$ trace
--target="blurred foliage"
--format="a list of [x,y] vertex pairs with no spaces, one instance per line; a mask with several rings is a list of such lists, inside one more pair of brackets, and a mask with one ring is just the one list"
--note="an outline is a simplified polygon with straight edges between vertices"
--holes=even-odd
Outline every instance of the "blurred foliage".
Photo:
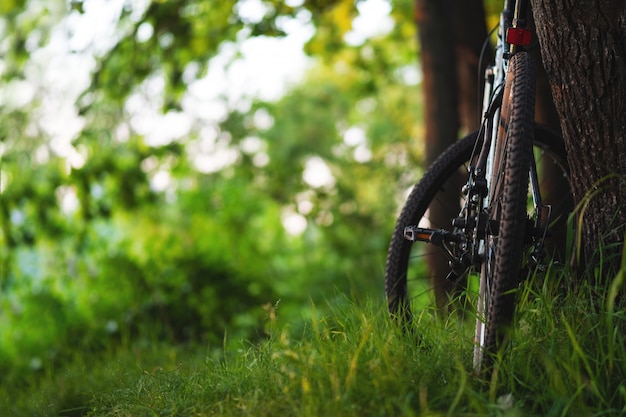
[[[21,368],[42,369],[59,362],[72,349],[94,350],[111,340],[148,334],[179,343],[198,342],[220,345],[226,332],[230,340],[265,337],[261,324],[266,304],[277,305],[281,318],[296,321],[309,315],[309,301],[333,298],[337,293],[382,297],[381,284],[388,237],[404,192],[417,176],[421,159],[419,74],[410,0],[397,0],[390,13],[395,22],[391,31],[356,45],[344,41],[361,4],[350,0],[307,1],[293,7],[277,0],[259,2],[265,11],[259,20],[240,15],[242,1],[170,1],[122,2],[109,38],[72,43],[71,21],[89,13],[90,1],[3,1],[0,22],[0,288],[0,369]],[[290,18],[315,29],[305,48],[313,62],[303,79],[276,101],[264,101],[249,95],[236,104],[225,98],[218,105],[224,115],[189,111],[189,86],[208,77],[208,68],[226,47],[237,49],[250,37],[281,37]],[[184,134],[154,144],[140,124],[186,115],[189,127]],[[66,67],[80,62],[90,81],[84,84],[79,78],[48,83],[46,66]],[[63,96],[77,97],[67,108],[62,104]],[[317,168],[324,181],[309,178]],[[54,61],[57,53],[69,61]],[[72,124],[57,126],[66,117]]]

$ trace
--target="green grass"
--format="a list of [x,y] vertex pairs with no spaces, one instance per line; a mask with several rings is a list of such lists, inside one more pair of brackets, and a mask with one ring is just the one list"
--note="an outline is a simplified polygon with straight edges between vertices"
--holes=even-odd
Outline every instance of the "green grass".
[[471,368],[471,342],[464,335],[469,324],[431,319],[428,312],[419,317],[419,326],[413,334],[403,334],[389,321],[380,299],[364,306],[348,301],[319,313],[313,304],[311,316],[302,327],[275,319],[280,310],[267,309],[266,338],[260,342],[225,343],[226,348],[215,346],[172,346],[155,342],[132,343],[97,354],[76,353],[64,366],[43,374],[4,376],[0,391],[0,409],[9,410],[9,416],[35,415],[88,416],[603,416],[626,415],[626,312],[621,306],[617,290],[623,286],[623,275],[618,275],[610,287],[598,294],[598,290],[585,285],[567,292],[550,280],[527,281],[520,295],[520,311],[512,341],[492,381],[481,381],[474,377]]

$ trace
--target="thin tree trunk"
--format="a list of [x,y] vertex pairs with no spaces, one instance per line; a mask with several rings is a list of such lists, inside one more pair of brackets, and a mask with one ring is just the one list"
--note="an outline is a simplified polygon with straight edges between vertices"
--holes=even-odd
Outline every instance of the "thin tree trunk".
[[460,125],[465,134],[478,129],[480,122],[482,102],[482,86],[484,82],[484,71],[491,55],[491,47],[487,44],[483,63],[479,62],[482,48],[487,38],[487,30],[485,20],[485,12],[482,0],[455,0],[451,11],[456,57],[459,113]]
[[423,89],[425,100],[425,129],[426,163],[429,164],[457,139],[459,127],[459,120],[457,111],[458,103],[458,91],[456,77],[456,61],[453,35],[451,29],[451,0],[415,0],[415,20],[418,30],[423,77]]
[[[423,88],[425,100],[425,137],[426,165],[430,164],[446,149],[457,140],[461,129],[467,132],[478,128],[481,101],[479,97],[480,81],[478,65],[482,44],[486,37],[485,24],[475,24],[484,20],[484,11],[481,0],[415,0],[415,19],[418,29],[423,77]],[[462,283],[453,284],[445,279],[449,269],[447,262],[443,257],[438,259],[433,258],[428,265],[438,307],[442,309],[447,306],[450,297],[464,288]],[[440,199],[441,207],[431,207],[429,215],[432,224],[441,227],[450,224],[452,218],[458,215],[459,198],[458,193],[462,179],[458,178],[455,184],[447,188],[450,192]]]
[[[415,20],[418,30],[423,79],[422,87],[424,95],[425,117],[425,160],[426,166],[430,165],[444,150],[457,140],[459,129],[458,96],[455,49],[451,23],[452,0],[415,0]],[[430,282],[435,294],[437,306],[443,311],[448,303],[448,297],[454,290],[452,283],[446,280],[445,277],[449,268],[445,259],[430,259],[429,266]],[[444,207],[453,207],[458,204],[458,193],[451,186],[449,195],[442,197],[442,207],[431,209],[430,218],[432,225],[449,224],[451,218],[457,214],[445,211]]]

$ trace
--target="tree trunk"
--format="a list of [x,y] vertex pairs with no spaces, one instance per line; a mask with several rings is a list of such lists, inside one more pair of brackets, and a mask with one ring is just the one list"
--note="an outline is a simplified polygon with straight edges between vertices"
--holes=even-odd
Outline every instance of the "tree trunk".
[[582,256],[578,259],[601,269],[600,276],[605,276],[618,268],[624,240],[624,228],[626,218],[626,14],[623,0],[576,1],[570,0],[531,0],[543,58],[566,145],[573,183],[575,201],[582,204],[578,214],[582,220],[581,236]]
[[477,130],[481,122],[482,93],[482,87],[484,83],[484,72],[491,56],[491,47],[488,43],[485,51],[483,63],[479,62],[482,48],[487,38],[487,30],[485,20],[485,12],[482,0],[455,0],[452,10],[452,23],[456,55],[459,119],[461,128],[464,134]]
[[[423,89],[425,100],[425,162],[428,166],[446,149],[457,140],[461,128],[468,132],[477,128],[479,121],[479,109],[482,101],[479,95],[479,55],[486,33],[484,21],[484,11],[481,0],[415,0],[415,19],[418,29],[423,77]],[[461,283],[453,284],[445,279],[450,267],[445,259],[430,259],[429,271],[438,307],[443,310],[447,305],[451,295],[464,289]],[[431,223],[434,227],[443,227],[450,224],[452,218],[458,215],[458,209],[450,211],[443,207],[458,207],[459,203],[458,191],[461,186],[461,178],[458,178],[458,184],[450,187],[448,195],[440,199],[441,208],[431,208],[429,215]],[[475,24],[482,20],[483,24]]]
[[[481,0],[415,0],[415,20],[418,30],[423,76],[423,88],[425,99],[426,163],[430,163],[458,138],[460,128],[468,133],[479,127],[482,99],[480,95],[483,71],[478,68],[482,45],[487,36],[484,7]],[[488,50],[486,56],[490,56]]]
[[457,140],[459,121],[457,109],[458,103],[458,91],[456,79],[456,61],[453,36],[451,30],[451,16],[449,12],[452,8],[451,0],[415,0],[415,20],[418,30],[423,77],[422,87],[425,99],[425,129],[426,163],[429,164],[449,146]]
[[[456,61],[453,35],[451,29],[451,20],[452,0],[415,0],[415,20],[418,30],[423,79],[422,87],[424,95],[425,117],[425,162],[427,167],[448,147],[457,140],[459,131],[458,92],[456,76]],[[435,294],[436,304],[442,312],[448,304],[448,297],[454,290],[452,283],[445,279],[449,268],[445,259],[431,259],[429,263],[430,282]],[[443,207],[454,207],[455,201],[458,206],[458,193],[450,186],[450,193],[442,198],[442,208],[430,210],[430,219],[432,226],[448,224],[455,213],[448,213]]]

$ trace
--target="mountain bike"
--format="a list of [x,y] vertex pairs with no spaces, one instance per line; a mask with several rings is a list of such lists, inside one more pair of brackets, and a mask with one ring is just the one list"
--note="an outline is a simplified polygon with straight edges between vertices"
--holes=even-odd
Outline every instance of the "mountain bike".
[[534,122],[535,86],[535,67],[528,50],[532,37],[525,24],[529,5],[527,0],[505,0],[500,19],[492,64],[485,70],[482,119],[480,129],[456,142],[438,157],[411,191],[396,223],[388,251],[385,274],[385,290],[391,315],[406,326],[418,328],[429,305],[436,304],[435,315],[448,314],[460,308],[466,317],[468,304],[475,319],[473,365],[476,371],[490,372],[496,357],[506,344],[515,313],[515,295],[522,281],[530,274],[546,269],[555,257],[562,256],[568,213],[574,208],[563,141],[558,134]]

